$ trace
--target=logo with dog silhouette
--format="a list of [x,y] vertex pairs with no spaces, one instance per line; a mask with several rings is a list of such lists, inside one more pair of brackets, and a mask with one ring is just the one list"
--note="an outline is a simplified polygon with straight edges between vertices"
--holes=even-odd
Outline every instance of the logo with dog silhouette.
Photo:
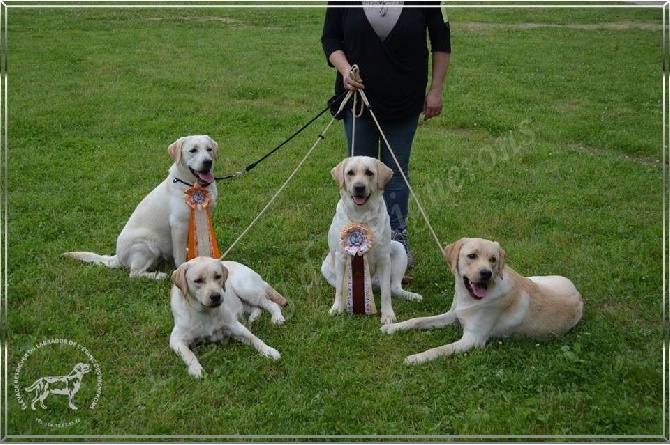
[[[21,409],[35,411],[37,423],[49,428],[60,428],[74,425],[81,422],[81,416],[77,412],[93,410],[98,406],[102,388],[102,372],[99,364],[88,349],[71,340],[63,339],[45,340],[31,348],[22,356],[14,374],[14,392]],[[48,372],[39,372],[40,368]]]
[[69,407],[74,410],[78,409],[72,401],[80,388],[84,374],[90,372],[91,366],[86,363],[77,363],[70,374],[63,376],[47,376],[39,378],[29,387],[24,389],[27,392],[36,392],[31,405],[32,410],[36,410],[35,404],[39,402],[42,409],[46,409],[44,402],[49,395],[54,394],[68,396]]

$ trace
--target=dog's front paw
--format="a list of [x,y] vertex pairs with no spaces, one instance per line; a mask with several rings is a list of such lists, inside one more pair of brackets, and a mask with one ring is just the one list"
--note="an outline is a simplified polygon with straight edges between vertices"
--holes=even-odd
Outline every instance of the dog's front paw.
[[202,366],[197,362],[190,364],[188,368],[188,373],[193,377],[197,379],[202,379],[205,373],[205,372]]
[[248,323],[250,325],[258,319],[262,313],[262,309],[258,307],[254,307],[251,311],[249,316]]
[[[152,271],[154,272],[150,272],[140,273],[135,276],[143,276],[150,279],[159,280],[164,280],[169,278],[169,276],[167,273],[156,271]],[[133,276],[132,272],[131,271],[131,276]]]
[[404,359],[404,363],[408,365],[413,365],[422,363],[427,360],[421,355],[423,354],[416,354],[408,356]]
[[262,355],[263,355],[274,360],[279,360],[281,356],[279,352],[275,349],[267,345],[260,351]]
[[380,327],[381,332],[387,334],[391,334],[395,333],[398,329],[397,328],[397,324],[395,323],[388,323],[390,324],[385,324]]
[[280,313],[272,316],[271,323],[276,325],[280,325],[284,323],[285,321],[285,319],[281,313]]
[[412,301],[416,301],[418,302],[423,300],[423,296],[417,293],[409,292],[409,296],[408,300]]
[[395,322],[396,320],[395,312],[391,311],[389,312],[382,312],[381,319],[381,324],[383,325],[387,325]]
[[330,307],[329,313],[330,315],[334,315],[342,313],[344,311],[343,307],[338,303],[340,302],[335,302],[331,308]]

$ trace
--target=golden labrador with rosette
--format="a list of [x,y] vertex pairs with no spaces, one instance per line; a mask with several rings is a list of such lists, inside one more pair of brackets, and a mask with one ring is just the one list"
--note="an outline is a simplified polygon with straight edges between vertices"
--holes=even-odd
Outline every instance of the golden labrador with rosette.
[[445,247],[444,255],[455,277],[455,294],[450,310],[442,315],[409,319],[403,322],[382,326],[381,331],[390,334],[399,330],[440,328],[459,320],[464,332],[462,338],[456,342],[407,357],[405,363],[419,363],[465,351],[474,347],[483,347],[490,337],[525,336],[536,339],[545,339],[564,334],[574,327],[582,317],[583,307],[582,297],[570,280],[561,276],[523,277],[505,264],[505,253],[497,242],[476,238],[464,238]]
[[401,243],[391,240],[390,219],[383,196],[383,190],[393,174],[392,170],[379,160],[364,156],[356,156],[344,159],[330,173],[339,186],[340,198],[328,234],[329,253],[322,264],[322,273],[331,286],[335,287],[335,298],[329,314],[342,313],[346,308],[346,297],[343,282],[348,254],[340,248],[340,233],[345,226],[352,222],[365,223],[371,228],[375,243],[367,254],[371,277],[374,285],[379,287],[381,296],[381,323],[386,324],[395,321],[396,317],[392,308],[391,295],[416,302],[423,298],[420,294],[406,291],[402,287],[402,281],[407,265],[407,255]]
[[198,183],[210,192],[211,207],[216,203],[217,191],[215,179],[212,172],[215,158],[219,149],[218,145],[211,137],[204,135],[181,137],[169,146],[168,151],[174,162],[170,168],[167,178],[154,189],[137,205],[117,239],[116,251],[115,255],[101,255],[91,252],[66,252],[66,256],[86,262],[99,264],[114,268],[124,267],[129,269],[131,277],[145,277],[155,279],[166,279],[168,274],[154,271],[160,259],[173,259],[176,268],[186,260],[186,252],[190,210],[185,201],[184,192],[191,187],[187,184]]

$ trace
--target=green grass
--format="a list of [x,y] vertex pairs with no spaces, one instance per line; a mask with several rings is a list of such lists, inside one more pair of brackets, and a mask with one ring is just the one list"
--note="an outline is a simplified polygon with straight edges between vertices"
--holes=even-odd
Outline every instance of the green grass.
[[[406,440],[566,435],[570,438],[663,437],[662,354],[662,14],[660,8],[581,9],[449,8],[454,51],[446,88],[444,115],[419,125],[411,167],[411,182],[443,245],[466,235],[497,239],[506,250],[509,264],[524,275],[561,274],[571,278],[585,297],[584,320],[568,335],[542,344],[527,340],[493,340],[482,350],[410,368],[402,364],[404,356],[459,339],[461,328],[382,335],[377,317],[328,316],[333,293],[318,272],[327,247],[326,236],[338,195],[329,173],[346,152],[341,122],[334,125],[287,189],[229,256],[256,269],[291,301],[284,326],[272,326],[266,314],[252,330],[283,355],[274,363],[239,343],[203,346],[196,350],[209,377],[201,382],[190,379],[182,362],[167,346],[172,323],[168,300],[169,283],[127,278],[127,271],[91,267],[59,256],[70,249],[113,253],[116,236],[140,199],[163,179],[170,164],[166,147],[181,135],[206,133],[218,140],[221,150],[216,173],[233,173],[259,158],[323,108],[332,91],[333,77],[319,46],[323,9],[151,8],[133,9],[9,9],[7,293],[7,435],[16,440],[29,435],[203,436],[283,438],[402,436]],[[79,423],[61,429],[40,425],[33,410],[21,410],[11,382],[21,358],[41,340],[67,338],[88,349],[101,366],[103,386],[97,409],[79,408]],[[292,171],[328,122],[327,115],[248,175],[219,185],[219,201],[213,215],[218,242],[224,251],[250,223]],[[424,295],[423,303],[393,301],[398,320],[444,312],[451,302],[454,282],[415,204],[411,203],[410,242],[418,263],[410,289]],[[80,356],[66,347],[44,347],[29,356],[21,376],[28,384],[41,374],[66,373]],[[74,416],[60,397],[50,397],[48,413],[54,420]],[[95,394],[93,374],[88,374],[77,400],[90,401]]]

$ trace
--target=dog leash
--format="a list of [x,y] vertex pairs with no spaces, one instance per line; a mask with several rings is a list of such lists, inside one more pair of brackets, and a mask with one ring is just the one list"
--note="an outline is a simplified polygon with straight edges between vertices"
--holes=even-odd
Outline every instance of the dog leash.
[[[254,168],[260,163],[282,148],[285,145],[297,136],[327,111],[330,109],[331,104],[338,101],[346,95],[346,91],[339,96],[329,101],[326,107],[317,114],[290,136],[259,159],[256,161],[250,164],[242,170],[234,173],[219,177],[214,177],[214,182],[235,178],[239,177],[247,173]],[[194,187],[194,184],[189,183],[179,178],[175,177],[172,183],[180,183],[190,187]],[[212,184],[210,183],[200,183],[204,188]],[[342,106],[335,115],[339,114],[343,108]],[[323,139],[324,137],[322,133],[318,136]],[[346,99],[343,103],[346,103]]]
[[[346,95],[346,91],[334,99],[328,101],[326,107],[319,112],[306,123],[285,140],[279,144],[259,159],[252,163],[242,170],[237,172],[220,177],[214,177],[215,181],[220,181],[239,177],[247,173],[254,168],[260,163],[268,158],[297,136],[307,128],[315,121],[330,109],[332,103],[336,102]],[[323,133],[318,136],[324,138]],[[337,115],[340,111],[334,114]]]
[[[327,110],[343,96],[346,96],[341,103],[337,112],[333,113],[333,116],[322,132],[318,136],[316,140],[292,172],[264,207],[223,254],[221,256],[222,261],[228,255],[270,207],[295,176],[317,146],[321,140],[325,139],[325,134],[332,125],[345,106],[351,94],[344,93],[333,100],[329,101],[328,105],[317,117],[324,113]],[[315,117],[310,123],[316,119]],[[260,160],[255,163],[260,162]]]

